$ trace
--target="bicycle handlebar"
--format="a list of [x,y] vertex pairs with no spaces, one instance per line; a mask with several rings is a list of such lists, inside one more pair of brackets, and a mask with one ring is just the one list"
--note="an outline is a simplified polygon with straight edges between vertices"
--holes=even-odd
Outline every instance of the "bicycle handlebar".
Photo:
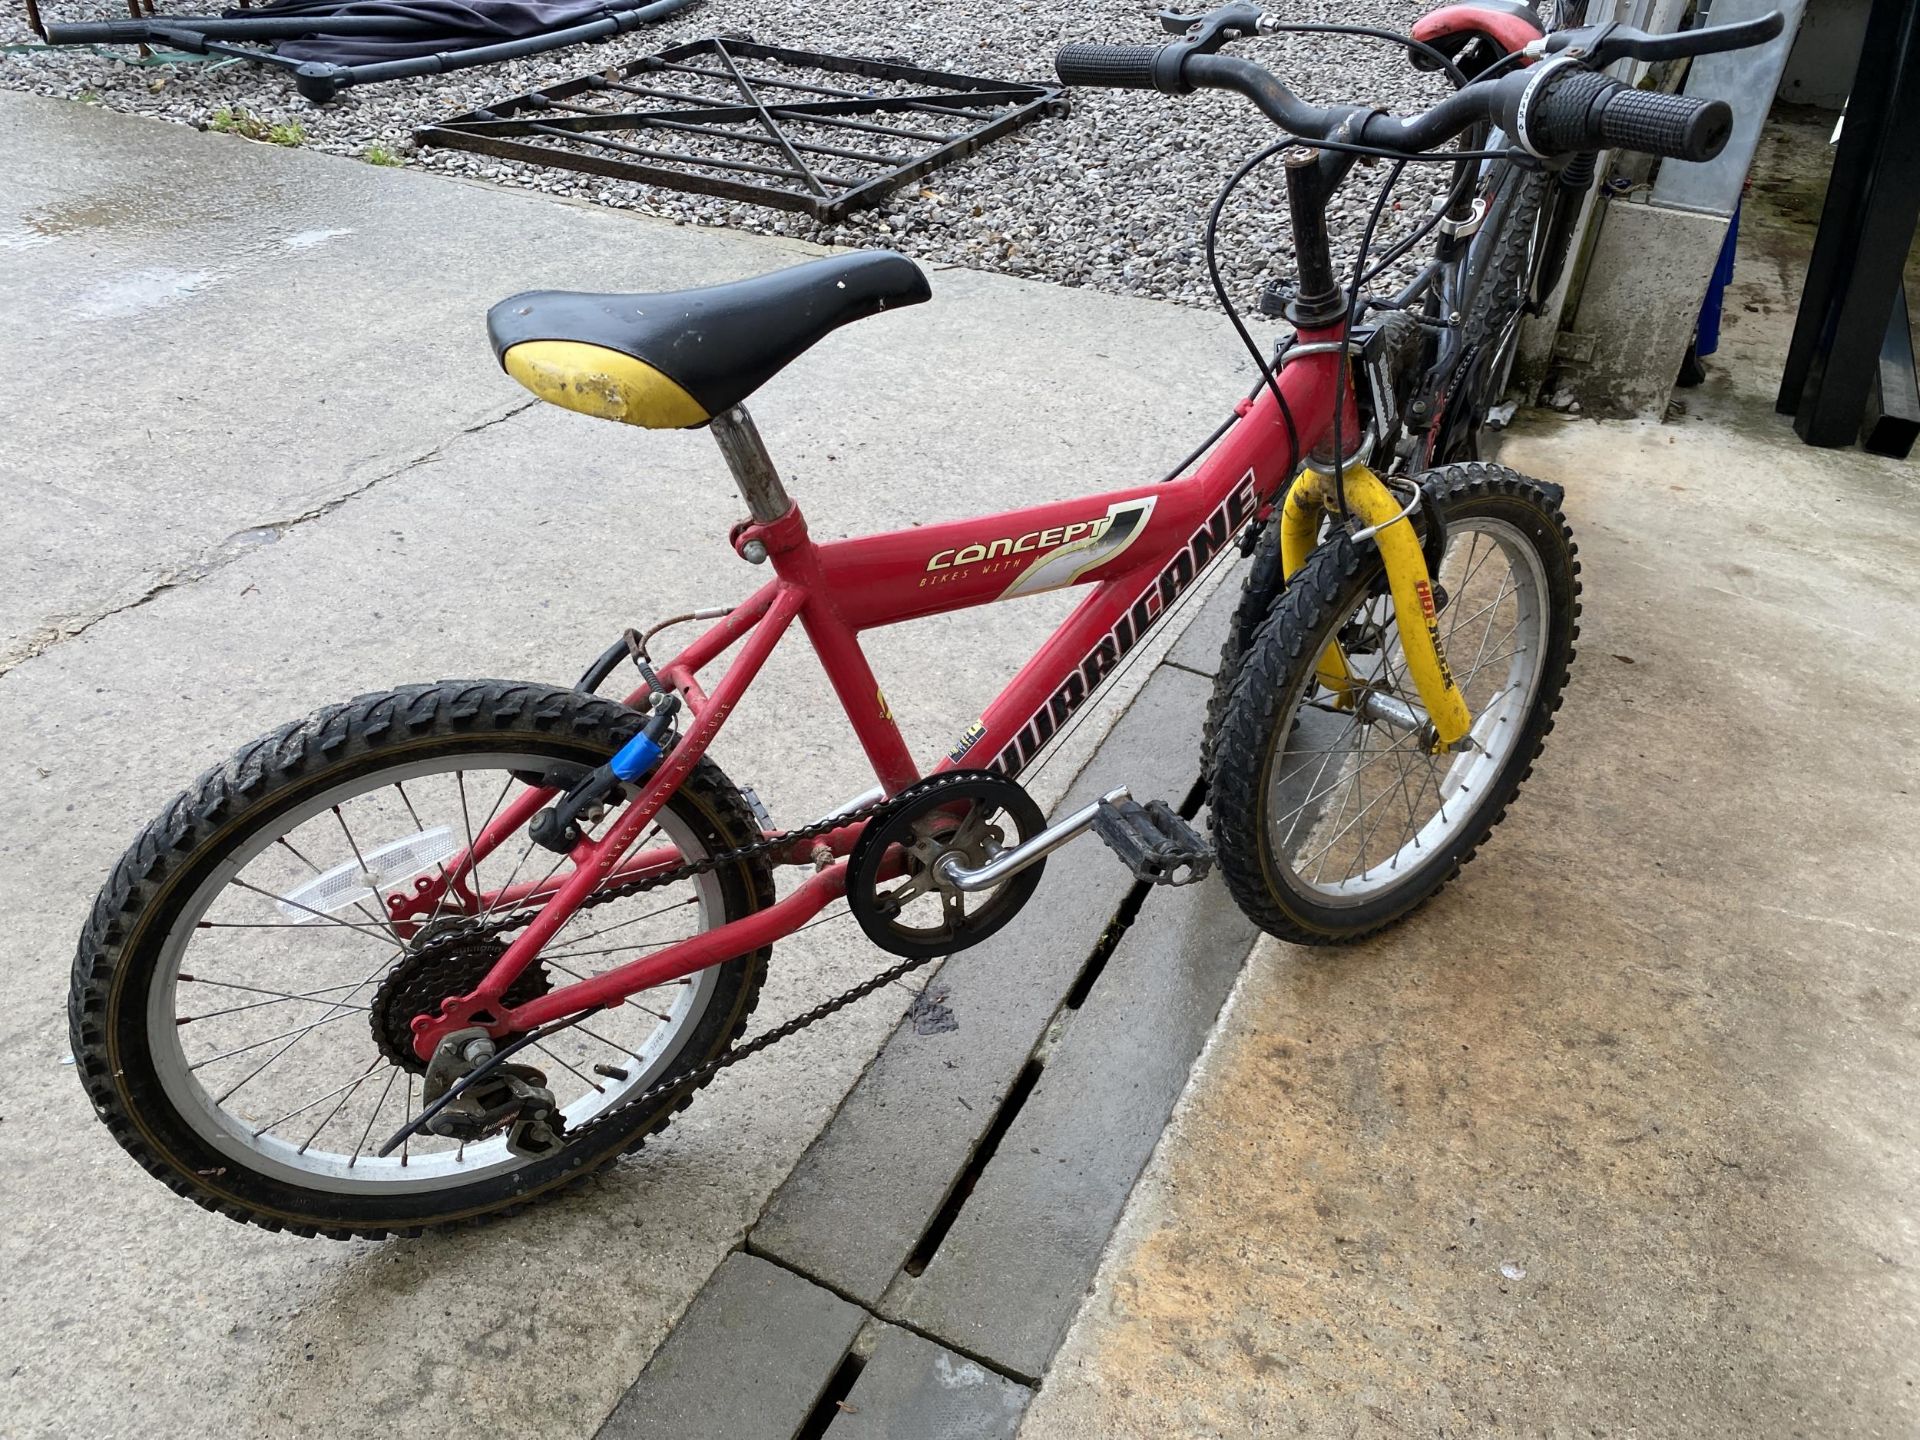
[[[1607,148],[1622,148],[1685,161],[1708,161],[1719,154],[1730,136],[1733,116],[1727,102],[1637,90],[1587,68],[1577,47],[1532,68],[1467,85],[1420,114],[1402,118],[1360,106],[1316,106],[1302,100],[1275,75],[1252,62],[1216,54],[1224,26],[1215,25],[1205,41],[1190,40],[1160,47],[1071,44],[1058,50],[1055,70],[1064,84],[1157,90],[1182,95],[1200,88],[1230,90],[1246,96],[1275,123],[1306,140],[1341,140],[1410,155],[1435,149],[1482,120],[1491,120],[1524,149],[1540,159]],[[1777,13],[1748,24],[1689,33],[1687,54],[1754,44],[1780,32]],[[1234,6],[1226,38],[1250,32],[1246,7]],[[1215,17],[1228,22],[1228,11],[1215,11]]]

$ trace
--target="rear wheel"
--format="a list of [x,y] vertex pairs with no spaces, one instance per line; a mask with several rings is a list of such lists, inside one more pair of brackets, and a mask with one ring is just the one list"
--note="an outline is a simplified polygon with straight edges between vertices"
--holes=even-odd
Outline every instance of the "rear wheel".
[[[1456,753],[1429,754],[1379,551],[1336,534],[1295,575],[1242,661],[1223,715],[1209,778],[1210,814],[1222,873],[1237,902],[1253,921],[1281,939],[1314,944],[1355,940],[1405,916],[1457,873],[1502,817],[1552,727],[1577,638],[1578,566],[1555,491],[1498,466],[1454,465],[1424,477],[1428,494],[1446,519],[1446,549],[1435,579],[1446,600],[1437,620],[1443,647],[1472,716],[1472,746]],[[1337,643],[1365,697],[1357,708],[1319,683],[1316,658]]]
[[[461,1142],[421,1133],[384,1158],[377,1149],[424,1105],[424,1066],[411,1049],[410,1019],[477,985],[539,902],[502,893],[533,884],[549,894],[573,865],[513,832],[481,864],[467,898],[449,890],[428,914],[396,922],[388,901],[419,889],[544,774],[603,762],[640,727],[641,716],[609,700],[543,686],[481,680],[414,687],[329,708],[250,745],[174,801],[123,856],[96,904],[77,952],[69,1013],[73,1047],[90,1098],[119,1141],[152,1173],[201,1206],[268,1228],[340,1237],[405,1232],[501,1212],[553,1193],[631,1149],[690,1100],[692,1087],[640,1106],[635,1097],[713,1057],[744,1029],[766,971],[766,948],[634,997],[519,1053],[541,1073],[565,1119],[564,1145],[537,1159],[510,1152],[501,1133]],[[580,909],[507,993],[514,1004],[756,911],[774,897],[765,860],[733,860],[704,873]],[[703,759],[637,847],[662,852],[661,869],[751,844],[759,832],[739,793]]]

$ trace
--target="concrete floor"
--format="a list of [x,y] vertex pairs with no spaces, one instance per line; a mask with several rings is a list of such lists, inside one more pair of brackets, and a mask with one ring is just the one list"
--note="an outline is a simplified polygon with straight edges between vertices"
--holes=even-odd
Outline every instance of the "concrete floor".
[[[68,1063],[65,1000],[73,943],[96,888],[131,835],[200,769],[267,727],[344,696],[424,677],[500,674],[566,684],[627,623],[743,594],[762,577],[722,548],[741,505],[707,436],[639,433],[538,406],[501,375],[483,339],[486,306],[534,285],[663,289],[793,264],[810,250],[246,142],[54,101],[0,94],[0,289],[10,305],[0,348],[8,398],[0,474],[11,552],[0,572],[0,877],[11,950],[1,983],[0,1434],[27,1436],[589,1436],[836,1106],[909,1001],[895,988],[720,1079],[667,1134],[587,1188],[507,1224],[418,1242],[337,1245],[251,1231],[193,1208],[142,1173],[95,1120]],[[935,303],[838,333],[769,385],[753,408],[818,534],[838,535],[1038,502],[1158,474],[1246,388],[1232,335],[1201,313],[965,272],[938,272]],[[876,635],[873,660],[918,751],[947,748],[1071,601],[1064,593]],[[803,823],[871,783],[809,655],[787,645],[714,751],[787,824]],[[756,1023],[774,1024],[881,968],[852,925],[826,925],[780,947]],[[1075,737],[1082,756],[1126,701],[1123,692]],[[1035,787],[1050,801],[1073,776],[1069,753]]]
[[1093,1436],[1914,1436],[1920,1428],[1920,1014],[1915,975],[1920,629],[1920,468],[1859,453],[1803,449],[1771,405],[1812,223],[1803,181],[1762,160],[1712,377],[1664,427],[1537,419],[1509,436],[1505,461],[1563,484],[1586,570],[1581,654],[1559,728],[1515,809],[1462,879],[1406,927],[1350,951],[1258,948],[1212,1046],[1133,1200],[1093,1293],[1021,1430],[1024,1440]]

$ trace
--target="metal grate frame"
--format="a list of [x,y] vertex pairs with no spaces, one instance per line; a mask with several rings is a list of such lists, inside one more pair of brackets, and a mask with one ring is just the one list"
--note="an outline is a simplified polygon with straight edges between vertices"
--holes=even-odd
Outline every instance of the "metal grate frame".
[[[1060,88],[941,72],[892,61],[824,54],[716,36],[675,46],[622,66],[533,91],[419,129],[417,143],[460,148],[497,157],[800,211],[829,224],[1041,117],[1068,114],[1069,104]],[[823,82],[839,75],[875,82],[860,90]]]

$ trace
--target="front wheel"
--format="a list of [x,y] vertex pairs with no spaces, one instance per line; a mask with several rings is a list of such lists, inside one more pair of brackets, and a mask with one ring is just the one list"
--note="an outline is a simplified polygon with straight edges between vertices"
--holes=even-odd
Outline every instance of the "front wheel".
[[[380,1145],[425,1105],[424,1066],[412,1050],[410,1021],[479,984],[543,896],[565,881],[572,867],[516,830],[422,916],[404,905],[541,779],[605,762],[642,724],[640,714],[603,698],[536,685],[476,680],[411,687],[331,707],[253,743],[179,797],[136,839],[107,882],[79,941],[69,1011],[73,1051],[90,1099],[119,1142],[156,1177],[208,1209],[271,1229],[340,1237],[405,1233],[502,1212],[555,1192],[630,1150],[689,1101],[694,1083],[639,1104],[650,1088],[693,1071],[741,1033],[767,968],[765,948],[636,995],[524,1050],[564,1118],[564,1144],[536,1159],[513,1151],[498,1132],[462,1141],[421,1132],[384,1157]],[[750,846],[759,831],[741,795],[703,758],[635,848],[664,856],[649,875],[593,894],[506,992],[516,1004],[772,904],[772,879],[765,858],[736,857],[687,876],[682,863]]]
[[[1436,580],[1441,645],[1472,716],[1471,744],[1456,753],[1431,754],[1425,742],[1422,705],[1407,669],[1380,552],[1335,533],[1292,578],[1240,665],[1215,741],[1209,778],[1211,821],[1223,876],[1237,903],[1256,924],[1282,939],[1311,945],[1356,940],[1405,916],[1455,875],[1499,822],[1551,730],[1578,637],[1578,564],[1556,490],[1493,464],[1450,465],[1421,477],[1428,497],[1445,519],[1446,547]],[[1315,662],[1330,644],[1343,652],[1361,698],[1340,697],[1320,683]]]

